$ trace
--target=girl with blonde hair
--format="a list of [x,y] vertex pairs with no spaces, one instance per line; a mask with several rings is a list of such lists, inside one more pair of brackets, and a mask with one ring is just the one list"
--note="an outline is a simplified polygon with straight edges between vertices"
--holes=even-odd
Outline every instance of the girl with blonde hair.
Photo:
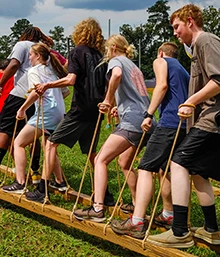
[[[89,219],[97,222],[101,222],[105,220],[104,211],[104,196],[107,185],[108,176],[107,167],[110,162],[117,156],[119,156],[119,165],[126,176],[134,155],[136,151],[142,135],[141,125],[150,102],[145,84],[143,75],[139,68],[130,60],[134,57],[136,52],[134,46],[129,44],[125,38],[121,35],[113,35],[105,43],[106,49],[106,53],[102,62],[108,62],[107,78],[109,81],[108,89],[104,100],[99,106],[100,111],[107,113],[110,107],[113,116],[117,108],[120,123],[108,138],[102,147],[95,160],[95,193],[93,206],[87,209],[81,209],[75,210],[74,215],[78,220]],[[133,169],[128,180],[128,184],[132,194],[132,201],[135,205],[136,175]],[[145,145],[152,130],[148,133],[143,141],[143,145]],[[116,102],[116,107],[113,107],[114,97]]]

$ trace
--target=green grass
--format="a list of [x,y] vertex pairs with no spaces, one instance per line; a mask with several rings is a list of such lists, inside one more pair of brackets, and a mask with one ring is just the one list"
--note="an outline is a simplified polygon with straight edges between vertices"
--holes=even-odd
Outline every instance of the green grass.
[[[130,251],[121,247],[71,228],[49,219],[27,211],[18,207],[2,201],[0,201],[0,256],[33,257],[62,257],[66,256],[87,257],[91,257],[95,256],[100,257],[138,257],[142,255]],[[61,145],[58,149],[62,167],[69,182],[72,188],[78,190],[84,168],[86,161],[86,156],[81,154],[78,144],[71,149]],[[191,222],[193,226],[201,226],[203,223],[203,216],[199,207],[197,199],[193,192],[192,201]],[[109,184],[110,190],[114,195],[115,201],[119,193],[115,160],[109,166]],[[215,257],[220,256],[208,249],[204,249],[195,247],[191,247],[187,252],[202,257]],[[65,201],[59,196],[50,195],[52,203],[65,209],[72,210],[74,203]],[[88,169],[83,187],[82,192],[86,194],[91,194],[90,174]],[[112,131],[105,128],[106,121],[104,121],[102,127],[100,140],[98,149]],[[122,195],[125,202],[129,202],[131,198],[127,187]],[[220,226],[220,200],[217,196],[216,202],[218,221]],[[67,99],[67,110],[70,104],[70,99]],[[158,206],[158,210],[162,209],[161,201]],[[121,183],[123,183],[123,176],[120,172]],[[8,183],[12,180],[8,178]],[[152,231],[152,233],[157,233],[157,231]],[[8,159],[5,156],[5,161]],[[138,166],[136,161],[135,166]],[[149,207],[148,214],[150,209]]]

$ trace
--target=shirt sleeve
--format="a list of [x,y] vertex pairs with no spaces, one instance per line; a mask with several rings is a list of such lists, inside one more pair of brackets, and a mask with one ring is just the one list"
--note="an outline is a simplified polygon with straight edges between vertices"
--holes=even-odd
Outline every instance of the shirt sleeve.
[[80,60],[81,60],[81,56],[79,51],[78,48],[74,48],[70,53],[68,59],[68,73],[73,73],[77,75],[79,75],[81,71]]
[[38,84],[42,83],[41,79],[40,78],[39,74],[38,74],[31,69],[28,71],[28,81],[29,89],[34,88],[35,85]]
[[106,76],[108,80],[109,80],[111,76],[112,70],[114,67],[118,67],[122,68],[122,63],[116,58],[114,58],[110,60],[108,64],[108,67]]
[[16,43],[12,50],[12,51],[8,57],[8,59],[15,59],[19,61],[21,65],[23,63],[26,53],[27,50],[26,50],[22,44],[21,45],[19,41],[18,43]]

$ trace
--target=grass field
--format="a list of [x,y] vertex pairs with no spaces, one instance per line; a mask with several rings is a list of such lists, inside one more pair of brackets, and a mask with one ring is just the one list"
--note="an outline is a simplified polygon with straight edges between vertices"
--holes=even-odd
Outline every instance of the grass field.
[[[62,257],[66,256],[87,257],[91,257],[95,256],[100,257],[139,257],[140,255],[110,243],[84,233],[22,209],[0,200],[0,256],[29,257]],[[72,188],[78,190],[87,156],[81,154],[78,144],[76,144],[71,150],[64,146],[59,146],[58,150],[63,170]],[[191,226],[201,226],[203,223],[203,217],[194,193],[192,197]],[[114,160],[109,166],[109,184],[110,190],[114,195],[116,201],[118,194],[118,183],[116,171],[117,168]],[[220,256],[208,249],[204,249],[196,247],[192,247],[186,251],[200,257],[215,257]],[[52,203],[72,211],[73,203],[64,201],[60,196],[51,195],[51,199]],[[82,192],[86,194],[91,194],[91,185],[89,172],[87,172]],[[111,131],[105,128],[105,120],[102,126],[99,149]],[[217,196],[216,202],[218,221],[220,226],[220,200]],[[124,202],[129,202],[131,198],[128,189],[126,188],[123,195]],[[66,103],[67,109],[70,107],[70,96]],[[162,207],[161,202],[158,207],[158,212]],[[121,183],[124,177],[120,173]],[[146,210],[149,214],[150,209]],[[138,166],[136,161],[135,166]]]

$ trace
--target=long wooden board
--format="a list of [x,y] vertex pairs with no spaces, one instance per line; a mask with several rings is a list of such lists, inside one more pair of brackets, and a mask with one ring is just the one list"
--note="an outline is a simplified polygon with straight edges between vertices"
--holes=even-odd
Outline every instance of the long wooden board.
[[70,211],[48,204],[44,205],[44,207],[42,210],[42,204],[26,200],[24,196],[19,203],[20,195],[5,193],[0,188],[0,199],[7,202],[11,203],[22,208],[24,208],[30,211],[49,218],[53,220],[57,221],[66,225],[82,231],[91,235],[96,236],[104,240],[106,240],[135,252],[139,253],[145,256],[152,257],[190,257],[195,256],[177,249],[165,248],[157,246],[147,243],[145,245],[145,251],[142,247],[142,241],[132,238],[128,236],[120,236],[116,234],[108,227],[106,231],[106,236],[103,232],[105,224],[101,223],[96,223],[88,221],[79,221],[73,217],[73,221],[70,220],[71,213]]

